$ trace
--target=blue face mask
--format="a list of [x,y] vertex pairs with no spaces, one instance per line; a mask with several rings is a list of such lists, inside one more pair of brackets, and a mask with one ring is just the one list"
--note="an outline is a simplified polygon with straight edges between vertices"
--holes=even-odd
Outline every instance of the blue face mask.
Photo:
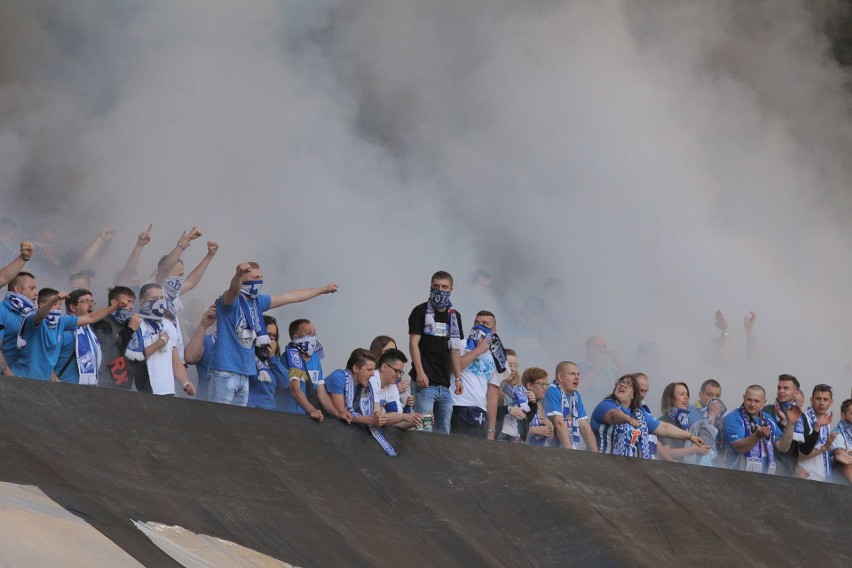
[[144,317],[151,319],[161,319],[164,317],[166,309],[166,304],[165,299],[161,298],[156,299],[152,299],[141,303],[139,313]]
[[451,292],[438,289],[434,287],[430,289],[430,295],[429,300],[433,307],[439,309],[443,309],[450,306],[450,296]]
[[257,280],[252,280],[244,281],[241,286],[241,293],[251,298],[255,299],[259,295],[262,288],[263,282],[262,278]]
[[109,315],[113,320],[122,325],[125,325],[133,315],[134,311],[124,308],[122,308]]

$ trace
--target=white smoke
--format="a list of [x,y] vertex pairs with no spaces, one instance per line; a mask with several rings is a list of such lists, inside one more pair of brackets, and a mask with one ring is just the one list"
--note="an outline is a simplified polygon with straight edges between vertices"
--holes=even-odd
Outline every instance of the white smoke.
[[[522,365],[552,368],[559,359],[582,359],[584,338],[599,333],[620,348],[628,364],[639,341],[653,339],[662,348],[667,380],[684,379],[694,388],[710,375],[722,378],[727,401],[736,401],[745,382],[759,381],[772,390],[778,372],[796,373],[806,386],[827,381],[845,398],[850,330],[845,285],[851,275],[846,222],[850,198],[848,75],[834,60],[822,26],[844,6],[835,2],[571,2],[329,1],[319,2],[8,2],[1,8],[0,113],[0,181],[6,210],[38,217],[49,205],[61,208],[63,232],[80,241],[90,240],[104,224],[120,229],[98,272],[108,278],[123,262],[137,234],[153,221],[155,238],[143,258],[143,274],[194,223],[223,247],[196,296],[211,300],[226,287],[235,264],[252,258],[262,263],[269,293],[338,281],[341,293],[274,313],[283,324],[300,316],[313,319],[326,346],[328,370],[342,365],[351,349],[384,332],[405,344],[407,312],[426,297],[429,275],[440,268],[456,275],[457,303],[468,325],[477,309],[493,308],[506,345],[519,347]],[[755,309],[762,362],[758,373],[720,372],[708,361],[715,309],[722,308],[732,325],[736,359],[743,359],[742,315]],[[474,303],[469,277],[477,267],[491,271],[499,298],[495,306]],[[203,255],[198,243],[185,254],[188,269]]]

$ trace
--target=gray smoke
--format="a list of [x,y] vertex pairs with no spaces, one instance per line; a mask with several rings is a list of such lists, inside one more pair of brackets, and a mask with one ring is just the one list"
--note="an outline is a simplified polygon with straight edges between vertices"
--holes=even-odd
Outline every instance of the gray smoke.
[[[583,359],[585,337],[598,333],[619,347],[629,365],[638,342],[651,339],[660,345],[664,362],[660,382],[682,378],[695,388],[710,375],[722,379],[730,403],[748,381],[772,387],[778,372],[796,373],[806,386],[825,381],[849,392],[847,344],[852,339],[846,285],[852,275],[848,250],[851,170],[848,74],[836,61],[826,32],[829,23],[849,14],[842,1],[703,2],[699,1],[569,2],[328,0],[321,2],[3,2],[0,6],[0,173],[4,214],[27,215],[34,221],[55,207],[61,212],[55,223],[80,246],[106,224],[120,229],[99,271],[112,274],[124,260],[137,234],[153,221],[155,238],[142,260],[149,269],[185,229],[197,224],[223,247],[196,296],[210,301],[225,288],[236,263],[252,258],[262,262],[269,292],[339,281],[341,293],[275,313],[283,323],[302,315],[314,320],[328,351],[327,370],[343,364],[350,350],[385,332],[404,343],[408,310],[426,298],[430,273],[442,268],[456,275],[456,299],[468,325],[479,308],[494,309],[506,345],[519,347],[522,366],[553,367],[560,358]],[[752,374],[736,366],[721,371],[712,363],[713,313],[722,308],[733,328],[734,360],[744,359],[742,316],[755,309],[762,365]],[[496,298],[474,294],[470,276],[480,267],[492,273]],[[188,268],[202,255],[197,244],[186,255]]]

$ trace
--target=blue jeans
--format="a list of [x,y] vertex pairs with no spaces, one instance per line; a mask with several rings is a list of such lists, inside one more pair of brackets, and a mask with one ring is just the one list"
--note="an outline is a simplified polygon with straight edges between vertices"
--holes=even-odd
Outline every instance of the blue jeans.
[[248,401],[249,385],[249,376],[228,371],[212,370],[208,371],[209,386],[208,391],[209,401],[213,402],[236,405],[245,407]]
[[448,434],[450,433],[450,424],[453,408],[452,392],[446,387],[431,385],[425,388],[421,388],[412,382],[413,393],[415,400],[415,412],[422,414],[433,414],[433,432]]

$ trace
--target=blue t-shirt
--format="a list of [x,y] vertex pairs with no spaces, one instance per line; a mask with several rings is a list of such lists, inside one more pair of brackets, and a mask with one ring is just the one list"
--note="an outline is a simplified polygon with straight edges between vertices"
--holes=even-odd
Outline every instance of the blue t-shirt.
[[[624,436],[625,447],[627,455],[634,456],[639,455],[638,446],[642,431],[627,424],[606,424],[605,417],[608,411],[615,409],[619,409],[627,415],[632,416],[630,410],[621,406],[617,401],[607,398],[600,402],[593,412],[590,422],[596,437],[600,453],[612,453],[617,441],[617,436]],[[648,434],[654,434],[660,423],[658,419],[646,411],[642,410],[648,429]]]
[[17,338],[23,318],[15,312],[11,310],[5,301],[0,302],[0,325],[2,325],[3,341],[2,348],[3,356],[11,369],[18,358],[19,354],[17,347]]
[[73,332],[77,325],[78,317],[70,315],[61,316],[56,328],[50,328],[44,320],[40,325],[34,327],[35,311],[27,317],[22,336],[27,344],[19,350],[18,358],[12,370],[15,375],[42,380],[50,380],[54,368],[58,360],[61,347],[61,335],[68,330]]
[[[304,361],[298,350],[288,345],[280,360],[287,372],[288,381],[287,386],[276,390],[275,394],[277,410],[290,413],[305,414],[302,408],[289,392],[289,381],[299,381],[302,392],[307,396],[306,378],[310,377],[315,389],[320,385],[324,384],[324,378],[321,365],[321,360],[318,354],[314,353],[308,361]],[[304,370],[300,369],[298,365],[293,362],[299,357]]]
[[[255,337],[245,337],[246,328],[251,329],[250,321],[247,323],[243,311],[240,307],[241,303],[239,296],[231,305],[226,305],[220,296],[216,303],[217,340],[213,349],[209,369],[224,371],[250,376],[256,374],[255,355]],[[271,307],[271,295],[257,295],[256,304],[260,325],[264,325],[262,314]]]
[[197,388],[196,399],[201,400],[208,400],[209,385],[208,372],[215,344],[215,338],[216,334],[208,334],[204,337],[203,344],[203,352],[201,357],[195,365],[198,378],[198,383]]
[[[72,384],[79,384],[79,370],[76,361],[70,361],[70,359],[76,359],[76,329],[67,329],[62,332],[61,339],[61,346],[58,359],[54,369],[61,382]],[[62,367],[65,367],[64,371]]]
[[278,389],[287,389],[289,385],[288,372],[281,362],[278,356],[273,355],[267,360],[267,364],[269,371],[269,381],[260,381],[257,373],[249,378],[249,396],[247,406],[250,408],[259,408],[269,410],[276,410],[276,399],[275,394]]
[[[735,441],[743,439],[751,435],[751,430],[747,431],[738,408],[731,411],[724,418],[722,432],[724,446],[729,446]],[[772,430],[773,436],[768,442],[773,443],[782,436],[782,432],[776,423],[768,413],[761,412],[759,416],[763,419],[761,425],[769,425]],[[738,460],[740,454],[732,448],[728,453],[727,467],[732,467]],[[764,467],[768,466],[768,459],[764,457]]]
[[[528,433],[527,438],[527,443],[536,446],[546,446],[548,442],[548,437],[535,434]],[[537,411],[534,413],[530,423],[530,428],[545,425],[544,421],[548,418],[542,418],[541,413]]]
[[325,377],[325,386],[328,393],[332,394],[345,395],[345,387],[346,369],[337,369]]
[[[588,418],[586,412],[580,393],[576,391],[570,395],[566,395],[562,389],[558,384],[554,383],[547,389],[543,402],[543,405],[546,416],[562,415],[566,423],[575,448],[579,448],[581,441],[579,430],[579,421]],[[554,435],[554,443],[558,446],[558,439]]]

